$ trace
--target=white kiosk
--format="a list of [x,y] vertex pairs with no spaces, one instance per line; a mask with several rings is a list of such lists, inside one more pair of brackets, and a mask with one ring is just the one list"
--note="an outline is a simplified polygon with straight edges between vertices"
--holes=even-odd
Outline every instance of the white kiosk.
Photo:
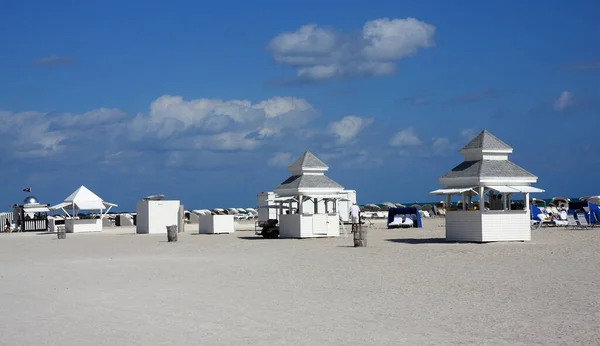
[[219,215],[217,214],[213,215],[209,213],[209,214],[198,215],[199,223],[199,234],[215,234],[230,233],[234,233],[234,215]]
[[177,225],[180,232],[182,229],[182,221],[185,216],[181,214],[180,201],[178,200],[164,200],[165,195],[154,195],[143,198],[145,199],[136,203],[136,234],[167,234],[167,226],[173,225]]
[[[441,177],[437,181],[446,188],[430,192],[437,195],[446,195],[446,239],[453,241],[487,242],[500,241],[527,241],[531,240],[529,193],[537,193],[545,191],[529,185],[537,182],[537,177],[507,159],[514,149],[496,137],[485,129],[459,151],[464,155],[464,161]],[[523,194],[524,203],[522,207],[512,208],[511,197],[515,194]],[[460,206],[449,208],[452,194],[461,196]],[[477,196],[478,202],[473,202],[473,196]]]
[[[105,202],[98,196],[87,188],[82,185],[62,202],[54,206],[50,207],[50,210],[61,210],[66,214],[65,223],[65,229],[67,233],[90,232],[95,232],[102,231],[103,227],[103,220],[112,207],[117,206],[116,204]],[[99,210],[99,217],[95,218],[79,218],[76,213],[80,210]],[[67,213],[67,209],[71,210],[72,214]],[[108,207],[105,213],[102,211]]]
[[343,198],[341,194],[344,190],[343,186],[324,175],[329,167],[308,150],[287,168],[293,174],[282,183],[274,189],[271,202],[277,203],[278,207],[279,233],[280,238],[300,238],[333,237],[339,236],[339,228],[338,201]]

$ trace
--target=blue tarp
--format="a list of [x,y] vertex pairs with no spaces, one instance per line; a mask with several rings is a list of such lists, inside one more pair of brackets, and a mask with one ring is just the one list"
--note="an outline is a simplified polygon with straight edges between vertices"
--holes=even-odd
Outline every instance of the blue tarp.
[[422,228],[422,224],[420,214],[418,209],[414,207],[408,207],[404,208],[390,208],[388,211],[388,217],[387,224],[389,225],[394,219],[394,215],[402,214],[415,215],[416,215],[416,219],[418,226],[416,227],[421,228]]
[[597,223],[599,222],[600,214],[600,207],[597,205],[593,203],[589,202],[588,204],[589,210],[589,214],[588,221],[591,223]]

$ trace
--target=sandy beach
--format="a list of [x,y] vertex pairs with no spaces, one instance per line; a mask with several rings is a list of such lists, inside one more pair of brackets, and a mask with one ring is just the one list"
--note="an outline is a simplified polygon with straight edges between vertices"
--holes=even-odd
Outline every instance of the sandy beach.
[[424,229],[385,229],[382,221],[369,231],[367,248],[353,248],[351,238],[311,239],[263,239],[254,235],[252,222],[237,223],[237,233],[225,235],[197,235],[197,225],[188,226],[177,243],[166,243],[166,235],[136,235],[134,227],[108,228],[103,233],[69,234],[65,240],[56,240],[56,235],[18,234],[0,234],[0,344],[9,345],[372,345],[446,345],[453,344],[494,345],[600,345],[600,230],[572,230],[545,228],[533,231],[533,241],[525,243],[458,244],[444,242],[443,219],[424,220]]

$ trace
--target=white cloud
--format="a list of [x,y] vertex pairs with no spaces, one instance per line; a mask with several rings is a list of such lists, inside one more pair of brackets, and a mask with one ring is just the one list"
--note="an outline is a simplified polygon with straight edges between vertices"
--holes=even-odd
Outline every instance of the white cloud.
[[66,148],[65,142],[71,140],[79,140],[86,143],[96,143],[105,139],[109,124],[114,124],[122,121],[125,115],[121,110],[101,108],[81,114],[72,114],[68,113],[58,114],[52,114],[33,111],[16,113],[0,111],[0,121],[3,125],[0,129],[2,137],[2,148],[19,157],[47,157],[63,152]]
[[461,130],[460,135],[460,136],[468,139],[472,139],[480,132],[476,129],[472,128],[469,128]]
[[226,150],[234,150],[238,149],[247,150],[253,149],[260,145],[260,140],[278,135],[283,130],[302,126],[306,124],[315,116],[316,112],[312,105],[305,100],[293,97],[274,97],[255,104],[247,100],[235,100],[207,99],[185,100],[179,96],[163,95],[151,103],[149,114],[138,114],[133,120],[130,125],[135,140],[154,138],[159,139],[174,138],[179,146],[190,146],[194,148]]
[[415,133],[413,128],[408,128],[400,131],[393,135],[389,142],[390,146],[396,147],[417,146],[422,144],[422,142]]
[[572,106],[574,102],[573,97],[574,99],[574,96],[572,92],[568,91],[563,91],[558,97],[558,98],[554,100],[554,104],[553,105],[555,110],[559,112],[563,111]]
[[393,74],[397,69],[396,62],[405,57],[416,54],[419,49],[433,47],[436,28],[432,25],[413,18],[397,19],[382,18],[366,22],[358,34],[346,34],[338,32],[330,28],[320,27],[314,24],[304,25],[294,32],[283,33],[272,39],[267,48],[277,63],[297,68],[296,74],[298,79],[315,81],[350,76],[377,76]]
[[[59,114],[32,111],[17,113],[0,111],[0,120],[3,125],[0,129],[0,143],[4,151],[19,157],[50,157],[67,151],[71,154],[76,152],[87,157],[94,155],[99,163],[112,162],[122,158],[109,153],[143,152],[149,150],[252,150],[258,148],[266,139],[289,135],[285,131],[301,128],[316,116],[316,110],[306,100],[293,97],[274,97],[255,104],[247,100],[231,100],[209,99],[185,100],[179,96],[164,95],[153,101],[147,114],[141,113],[132,118],[119,109],[100,108],[80,114],[63,113]],[[178,161],[174,155],[165,161],[174,164]]]
[[330,132],[335,136],[336,136],[339,144],[345,144],[350,142],[357,136],[360,131],[369,126],[373,123],[373,118],[367,118],[354,115],[349,115],[344,117],[340,121],[332,122],[329,127]]
[[292,153],[290,152],[276,152],[271,159],[269,159],[268,163],[270,166],[281,167],[286,167],[290,165],[293,161]]

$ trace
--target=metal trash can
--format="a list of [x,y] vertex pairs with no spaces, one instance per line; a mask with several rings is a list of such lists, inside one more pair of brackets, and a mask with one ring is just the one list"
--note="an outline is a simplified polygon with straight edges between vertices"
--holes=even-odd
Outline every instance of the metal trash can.
[[63,227],[59,227],[57,230],[57,238],[60,239],[66,239],[66,229]]
[[178,237],[178,226],[176,225],[169,225],[171,226],[167,226],[167,234],[168,242],[176,242]]

